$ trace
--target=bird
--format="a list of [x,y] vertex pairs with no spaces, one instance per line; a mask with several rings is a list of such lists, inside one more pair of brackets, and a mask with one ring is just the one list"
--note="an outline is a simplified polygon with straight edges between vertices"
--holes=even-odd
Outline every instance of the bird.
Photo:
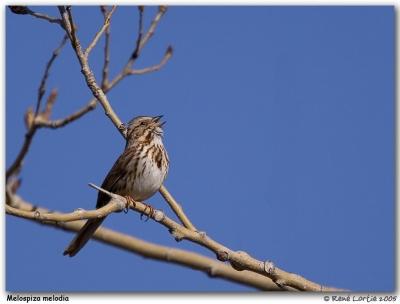
[[[135,201],[142,201],[147,199],[154,195],[161,187],[168,173],[169,167],[169,158],[166,150],[163,144],[163,127],[165,123],[161,121],[162,115],[153,117],[149,116],[138,116],[132,119],[126,126],[126,143],[124,151],[115,162],[105,178],[102,184],[101,188],[113,193],[126,197]],[[105,217],[89,219],[87,221],[67,247],[63,254],[73,257],[82,249],[105,219]],[[103,192],[99,192],[97,199],[96,209],[103,207],[110,202],[111,198]]]

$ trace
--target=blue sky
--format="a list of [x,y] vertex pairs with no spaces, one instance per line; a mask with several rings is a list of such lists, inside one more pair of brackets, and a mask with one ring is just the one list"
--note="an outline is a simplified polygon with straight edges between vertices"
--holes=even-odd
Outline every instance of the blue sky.
[[[158,62],[169,44],[175,48],[174,57],[160,72],[142,76],[133,76],[125,80],[108,95],[113,107],[124,122],[135,116],[164,114],[166,120],[165,139],[171,162],[169,175],[165,183],[197,227],[232,249],[246,251],[261,260],[271,259],[279,267],[323,284],[358,291],[392,291],[394,287],[394,7],[291,7],[260,7],[171,7],[157,29],[156,34],[144,50],[136,67],[145,67]],[[61,253],[74,235],[13,217],[6,216],[6,289],[12,291],[249,291],[253,289],[217,279],[189,269],[147,259],[92,241],[74,258],[66,258]],[[95,206],[96,192],[87,186],[90,181],[99,185],[124,147],[122,139],[99,107],[82,119],[59,130],[39,130],[22,171],[22,185],[18,193],[28,200],[45,207],[66,212],[79,208],[91,209]],[[23,113],[35,103],[38,85],[46,62],[64,33],[56,26],[30,17],[13,15],[6,10],[6,168],[10,165],[21,146],[24,134]],[[67,45],[53,67],[47,88],[59,88],[59,97],[53,111],[53,118],[64,117],[83,105],[91,98],[71,46]],[[212,253],[188,242],[176,243],[164,228],[152,222],[140,221],[138,214],[122,214],[111,215],[105,222],[105,226],[157,243],[192,250],[214,258]],[[119,7],[112,18],[111,77],[124,65],[135,43],[137,28],[137,8]],[[87,45],[103,21],[98,8],[81,7],[73,9],[83,45]],[[102,45],[90,56],[90,62],[99,80],[102,62]],[[156,207],[170,212],[158,193],[149,202]],[[56,15],[57,9],[50,7],[38,7],[34,10]],[[145,10],[146,26],[155,12],[155,7]]]

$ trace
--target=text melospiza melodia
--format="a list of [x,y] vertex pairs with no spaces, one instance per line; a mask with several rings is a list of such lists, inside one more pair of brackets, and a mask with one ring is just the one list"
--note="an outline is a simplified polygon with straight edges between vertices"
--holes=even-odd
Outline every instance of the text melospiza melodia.
[[[161,186],[167,174],[169,166],[169,161],[167,153],[163,145],[162,139],[163,133],[162,127],[165,122],[160,122],[161,116],[151,117],[143,116],[139,116],[130,121],[127,127],[127,137],[125,150],[115,163],[107,175],[101,187],[111,192],[124,196],[128,196],[137,201],[142,201],[147,199],[157,192]],[[105,218],[98,218],[88,220],[75,237],[64,252],[64,255],[75,256],[87,242],[101,224]],[[110,200],[110,196],[100,191],[98,195],[96,208],[104,207]]]

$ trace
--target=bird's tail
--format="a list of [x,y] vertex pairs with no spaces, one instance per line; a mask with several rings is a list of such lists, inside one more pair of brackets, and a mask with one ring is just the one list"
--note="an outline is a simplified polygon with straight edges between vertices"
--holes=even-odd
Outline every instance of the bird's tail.
[[101,224],[105,218],[100,218],[98,219],[89,219],[81,229],[65,250],[63,254],[64,255],[68,255],[71,257],[75,256],[84,246],[92,236]]

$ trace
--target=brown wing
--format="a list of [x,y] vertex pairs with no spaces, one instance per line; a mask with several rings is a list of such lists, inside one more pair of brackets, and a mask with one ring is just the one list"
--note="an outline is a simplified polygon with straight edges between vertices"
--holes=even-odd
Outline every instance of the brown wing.
[[[126,175],[129,175],[128,169],[128,165],[134,156],[135,158],[136,148],[134,147],[129,147],[124,151],[116,161],[104,180],[101,187],[102,188],[113,193],[118,193],[125,188],[124,181],[126,181]],[[96,208],[99,208],[105,205],[110,201],[110,197],[106,194],[99,191],[97,201]]]

